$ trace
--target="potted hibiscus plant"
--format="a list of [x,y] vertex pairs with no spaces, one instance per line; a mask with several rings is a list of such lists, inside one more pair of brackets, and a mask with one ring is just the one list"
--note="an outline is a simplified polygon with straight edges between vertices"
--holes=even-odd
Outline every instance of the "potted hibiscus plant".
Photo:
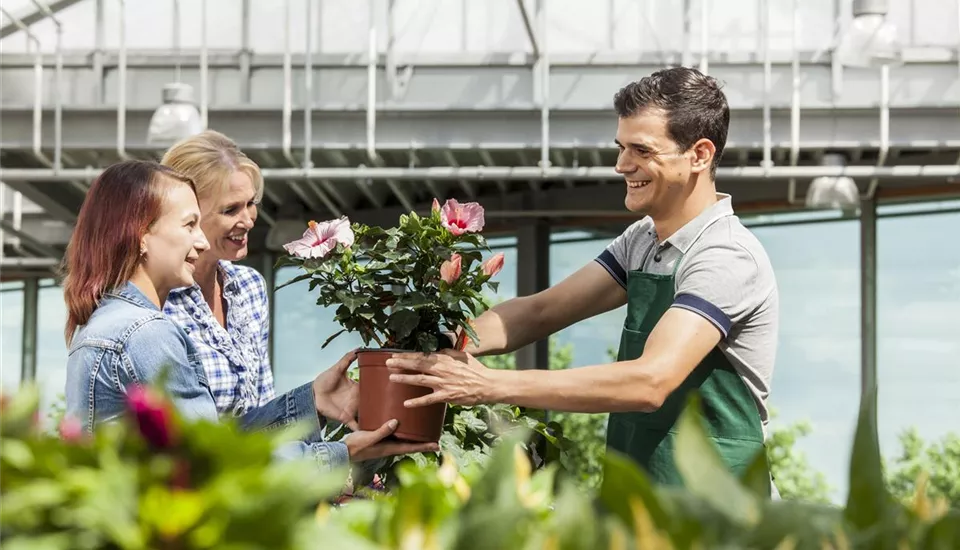
[[[278,261],[277,266],[297,266],[304,272],[277,288],[308,279],[310,292],[318,290],[317,305],[336,306],[335,319],[342,328],[328,338],[323,347],[345,332],[358,333],[366,347],[358,352],[360,394],[359,423],[362,430],[374,430],[393,417],[400,423],[393,437],[414,441],[439,441],[446,412],[446,404],[409,409],[403,406],[404,401],[427,394],[431,389],[391,382],[385,363],[393,353],[414,351],[428,353],[455,347],[462,350],[466,337],[476,342],[477,336],[469,322],[489,307],[482,294],[484,287],[496,291],[498,284],[490,279],[503,268],[503,253],[484,256],[491,251],[481,233],[484,226],[484,209],[476,202],[462,204],[451,198],[441,207],[435,198],[430,216],[423,217],[414,212],[400,216],[399,225],[388,229],[351,222],[345,217],[321,223],[310,222],[302,238],[284,245],[287,254]],[[447,335],[458,334],[455,342]]]

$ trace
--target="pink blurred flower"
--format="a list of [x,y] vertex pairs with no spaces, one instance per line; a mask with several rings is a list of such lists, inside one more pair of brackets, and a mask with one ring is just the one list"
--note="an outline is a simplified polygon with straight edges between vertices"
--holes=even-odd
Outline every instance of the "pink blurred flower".
[[83,430],[81,421],[73,416],[64,416],[61,421],[58,427],[59,436],[65,441],[72,442],[80,441],[83,437]]
[[484,209],[479,203],[473,202],[463,204],[459,204],[455,199],[448,199],[441,210],[441,219],[442,225],[455,235],[461,235],[467,232],[478,232],[482,230],[484,225]]
[[348,218],[342,216],[341,218],[321,223],[310,221],[307,229],[303,234],[302,238],[284,245],[284,249],[290,254],[303,258],[323,258],[336,248],[338,244],[342,244],[346,247],[353,245],[355,237]]
[[495,275],[503,268],[504,262],[504,253],[501,252],[496,254],[485,262],[482,267],[484,274],[490,277]]
[[172,412],[169,405],[163,397],[152,390],[138,385],[129,387],[127,394],[127,407],[132,414],[141,435],[148,443],[158,448],[167,448],[173,445],[176,439],[175,427],[173,421]]
[[460,255],[456,253],[454,253],[449,260],[443,262],[440,268],[441,279],[446,283],[451,284],[459,278],[461,274],[462,267],[461,265],[462,259]]

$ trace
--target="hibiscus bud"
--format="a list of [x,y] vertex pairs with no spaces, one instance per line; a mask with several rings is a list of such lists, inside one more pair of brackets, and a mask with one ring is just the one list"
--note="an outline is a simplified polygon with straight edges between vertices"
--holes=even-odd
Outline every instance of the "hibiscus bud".
[[482,265],[483,272],[486,276],[491,277],[495,275],[503,268],[504,262],[504,255],[501,251],[489,259]]
[[451,258],[451,259],[443,262],[440,268],[441,279],[447,284],[451,284],[459,278],[461,274],[461,256],[455,252]]
[[62,440],[69,442],[75,442],[81,440],[83,435],[83,429],[80,420],[72,416],[64,416],[61,421],[58,427],[58,431]]
[[164,398],[148,388],[137,385],[130,388],[127,395],[127,405],[135,420],[141,435],[148,443],[157,448],[167,448],[173,445],[176,437],[171,410]]
[[439,202],[436,198],[433,199],[432,208],[432,212],[439,212],[441,209]]

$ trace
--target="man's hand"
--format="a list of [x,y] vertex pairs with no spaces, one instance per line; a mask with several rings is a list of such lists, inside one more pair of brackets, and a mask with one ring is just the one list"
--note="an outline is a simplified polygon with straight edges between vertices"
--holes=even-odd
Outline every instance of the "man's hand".
[[356,358],[356,349],[345,355],[336,364],[317,376],[313,383],[313,388],[315,403],[318,414],[341,423],[355,431],[359,429],[356,418],[359,404],[359,384],[347,377],[346,371]]
[[398,426],[398,421],[394,419],[387,422],[375,431],[359,431],[347,435],[344,441],[347,447],[351,462],[361,462],[390,456],[424,452],[439,452],[439,445],[435,443],[402,442],[398,441],[382,442],[382,440],[392,434]]
[[[437,353],[427,355],[419,353],[394,354],[386,363],[391,370],[390,381],[432,388],[433,392],[425,396],[406,401],[405,407],[418,407],[441,403],[447,403],[461,405],[473,405],[488,401],[488,396],[492,394],[495,381],[491,371],[469,354],[452,350],[446,350]],[[415,371],[414,375],[403,371]]]

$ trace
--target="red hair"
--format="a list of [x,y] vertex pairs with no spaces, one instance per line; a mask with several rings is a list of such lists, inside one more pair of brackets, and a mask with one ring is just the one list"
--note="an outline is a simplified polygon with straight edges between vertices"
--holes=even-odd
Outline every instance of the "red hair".
[[156,162],[134,160],[114,164],[105,169],[92,184],[85,198],[67,248],[63,266],[64,277],[63,289],[68,315],[65,331],[66,343],[70,345],[76,328],[87,323],[105,293],[124,284],[133,276],[140,261],[141,238],[161,215],[165,194],[172,180],[187,184],[195,191],[193,182],[175,171]]

